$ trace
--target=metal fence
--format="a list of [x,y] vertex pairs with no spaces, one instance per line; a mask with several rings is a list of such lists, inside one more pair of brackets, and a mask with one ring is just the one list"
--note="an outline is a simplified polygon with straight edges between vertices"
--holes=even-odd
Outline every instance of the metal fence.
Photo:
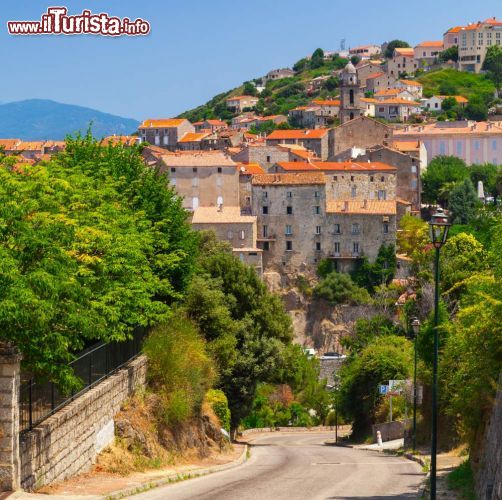
[[79,353],[77,358],[69,363],[75,375],[81,380],[82,384],[79,390],[70,394],[64,394],[59,391],[57,385],[51,382],[31,378],[21,383],[20,392],[20,431],[24,432],[30,430],[47,418],[104,379],[112,374],[140,354],[144,337],[146,333],[146,329],[137,329],[130,340],[114,343],[99,343]]

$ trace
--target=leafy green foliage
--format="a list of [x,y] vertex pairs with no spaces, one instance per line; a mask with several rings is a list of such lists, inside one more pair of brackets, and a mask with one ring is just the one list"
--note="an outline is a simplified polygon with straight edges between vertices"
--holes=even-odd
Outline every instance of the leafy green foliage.
[[467,224],[471,221],[475,214],[476,209],[480,204],[476,191],[470,179],[466,178],[461,182],[454,186],[449,196],[449,202],[448,206],[451,213],[451,221],[454,223]]
[[154,328],[144,344],[144,351],[148,357],[148,375],[150,384],[156,391],[161,400],[160,411],[160,417],[166,425],[175,425],[199,414],[206,393],[216,379],[216,369],[213,361],[206,352],[205,342],[199,334],[195,325],[183,316],[182,312],[177,310],[167,322]]
[[310,61],[310,65],[309,65],[311,69],[316,69],[322,67],[324,63],[324,52],[321,48],[317,48],[314,52],[311,57]]
[[481,96],[474,95],[476,96],[471,96],[467,105],[465,108],[465,115],[467,119],[478,121],[485,121],[488,116],[488,107]]
[[223,391],[216,389],[211,389],[206,393],[205,400],[211,407],[218,418],[222,427],[228,432],[230,432],[230,427],[231,415],[230,410],[228,406],[228,401],[226,396]]
[[365,257],[351,274],[353,281],[358,285],[365,288],[371,292],[378,286],[384,284],[389,284],[394,277],[396,269],[396,257],[394,245],[382,245],[379,249],[377,256],[374,263],[370,263]]
[[407,42],[400,40],[395,39],[388,43],[384,56],[385,56],[385,58],[389,59],[393,57],[394,49],[397,48],[409,48],[410,46]]
[[370,301],[370,296],[366,290],[356,285],[352,280],[349,275],[343,274],[335,271],[330,273],[318,283],[314,290],[314,296],[325,300],[332,304],[350,304],[354,305],[358,304],[367,303]]
[[447,481],[449,490],[456,490],[462,500],[476,500],[475,489],[475,482],[470,460],[469,459],[448,474]]
[[443,51],[439,54],[439,61],[444,63],[450,61],[458,62],[458,56],[459,58],[458,50],[458,46],[455,45]]
[[502,174],[502,165],[486,164],[476,164],[469,167],[470,177],[475,188],[477,188],[479,180],[483,182],[483,187],[485,192],[485,196],[493,196],[494,198],[502,194],[502,183],[498,182]]
[[381,400],[378,390],[378,385],[393,379],[406,379],[410,375],[412,364],[412,351],[410,342],[402,337],[391,335],[376,338],[363,348],[359,355],[350,357],[342,367],[340,372],[341,378],[340,401],[343,414],[353,422],[352,435],[357,440],[365,437],[371,432],[371,425],[375,422],[376,412]]
[[166,303],[180,298],[191,273],[196,247],[181,202],[169,188],[165,177],[145,167],[137,148],[128,149],[121,146],[103,147],[89,136],[68,138],[66,151],[55,159],[36,166],[26,166],[20,171],[12,167],[13,158],[0,159],[0,196],[3,201],[0,208],[0,327],[4,338],[14,342],[22,351],[27,368],[58,383],[64,391],[77,383],[67,364],[73,354],[92,342],[125,340],[137,325],[148,326],[164,319],[169,310]]
[[502,85],[502,47],[499,45],[494,45],[489,47],[488,47],[483,65],[483,69],[488,72],[488,76],[493,82],[498,91],[500,97],[500,89]]
[[397,235],[397,239],[398,253],[406,255],[412,259],[415,273],[418,273],[421,268],[428,262],[429,231],[428,224],[420,218],[409,215],[406,215],[401,218],[399,225],[400,230]]
[[464,161],[458,158],[451,156],[436,156],[429,164],[426,170],[422,175],[423,193],[423,200],[430,203],[435,203],[446,204],[449,197],[449,192],[456,183],[460,182],[469,177],[469,170]]

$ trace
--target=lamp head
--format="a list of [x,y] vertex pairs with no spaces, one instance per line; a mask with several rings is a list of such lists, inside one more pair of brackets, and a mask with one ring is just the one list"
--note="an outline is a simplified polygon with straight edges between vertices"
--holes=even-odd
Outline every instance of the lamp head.
[[443,209],[439,207],[434,214],[433,214],[429,223],[430,229],[430,236],[432,244],[438,249],[442,247],[445,243],[447,239],[448,235],[449,228],[451,225],[449,222],[448,216],[445,214]]

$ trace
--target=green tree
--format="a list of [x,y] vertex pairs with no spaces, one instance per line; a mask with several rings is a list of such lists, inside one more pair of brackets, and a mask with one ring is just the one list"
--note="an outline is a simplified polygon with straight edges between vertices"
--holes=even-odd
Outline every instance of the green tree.
[[376,286],[390,283],[394,277],[396,269],[396,258],[394,245],[381,245],[374,263],[370,263],[365,257],[362,261],[350,275],[356,284],[367,289],[372,292]]
[[339,87],[339,81],[337,77],[332,76],[328,78],[324,84],[324,88],[330,92],[331,92],[335,90]]
[[353,55],[350,59],[351,63],[355,66],[361,61],[360,57],[356,55]]
[[354,283],[349,275],[340,273],[334,271],[327,275],[326,278],[322,279],[314,289],[314,296],[325,300],[332,304],[357,304],[366,303],[370,301],[369,293],[365,289],[361,288]]
[[394,49],[397,48],[409,48],[410,46],[407,42],[400,40],[395,39],[388,43],[384,56],[385,56],[385,58],[389,59],[393,57]]
[[477,121],[483,121],[487,119],[488,115],[488,107],[484,100],[480,96],[471,96],[467,105],[465,108],[465,116],[469,119]]
[[458,224],[467,224],[471,221],[475,214],[476,209],[480,204],[476,191],[470,179],[468,177],[461,182],[459,182],[452,190],[449,197],[449,207],[452,222]]
[[243,94],[245,95],[256,96],[258,92],[257,91],[256,86],[252,83],[248,81],[249,82],[245,82],[243,88]]
[[324,52],[321,48],[317,48],[314,52],[311,57],[309,67],[310,65],[310,69],[316,69],[322,67],[324,64]]
[[309,61],[307,58],[303,58],[295,63],[293,66],[293,70],[297,72],[301,72],[305,70],[308,67]]
[[448,97],[443,100],[443,101],[441,105],[443,111],[447,111],[456,109],[457,104],[457,100],[453,97]]
[[452,61],[457,62],[459,57],[458,52],[458,46],[453,46],[443,51],[439,54],[439,61],[445,63],[449,61]]
[[483,187],[485,192],[485,196],[493,196],[495,199],[500,193],[497,183],[497,180],[502,173],[502,168],[500,165],[488,164],[477,164],[469,166],[471,181],[476,189],[480,180],[483,184]]
[[441,190],[445,185],[462,181],[469,176],[469,171],[464,161],[458,158],[451,156],[438,156],[431,161],[426,170],[422,175],[423,195],[424,201],[431,203],[439,203],[445,205],[448,199],[448,193]]
[[498,96],[501,97],[502,75],[502,47],[499,45],[493,45],[488,47],[483,65],[483,69],[488,72],[488,76],[494,83],[498,93]]
[[181,297],[192,270],[196,250],[181,202],[171,189],[165,176],[145,167],[138,149],[115,146],[103,147],[89,136],[67,139],[66,151],[55,159],[35,166],[26,166],[22,172],[12,168],[13,160],[5,157],[0,165],[0,196],[3,201],[0,208],[0,326],[3,338],[14,342],[22,351],[27,368],[56,382],[65,390],[76,385],[77,381],[67,363],[86,345],[100,340],[105,342],[125,340],[138,325],[148,326],[166,318],[169,308],[167,304]]
[[366,438],[371,431],[371,426],[375,421],[376,411],[382,398],[379,394],[378,386],[391,380],[398,380],[407,379],[411,372],[412,360],[412,354],[411,343],[403,337],[392,335],[377,337],[363,348],[359,354],[349,358],[340,371],[341,378],[340,401],[344,415],[352,420],[352,436],[356,439]]

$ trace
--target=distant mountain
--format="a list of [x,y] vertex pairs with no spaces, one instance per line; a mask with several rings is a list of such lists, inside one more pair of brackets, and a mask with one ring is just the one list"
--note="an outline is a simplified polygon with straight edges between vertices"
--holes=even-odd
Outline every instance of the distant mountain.
[[32,99],[23,101],[0,104],[0,138],[19,138],[23,140],[44,140],[48,139],[63,140],[67,134],[72,134],[77,131],[86,132],[91,122],[93,135],[98,138],[110,135],[126,135],[135,132],[139,124],[137,120],[121,117],[84,107],[59,103],[51,100]]

